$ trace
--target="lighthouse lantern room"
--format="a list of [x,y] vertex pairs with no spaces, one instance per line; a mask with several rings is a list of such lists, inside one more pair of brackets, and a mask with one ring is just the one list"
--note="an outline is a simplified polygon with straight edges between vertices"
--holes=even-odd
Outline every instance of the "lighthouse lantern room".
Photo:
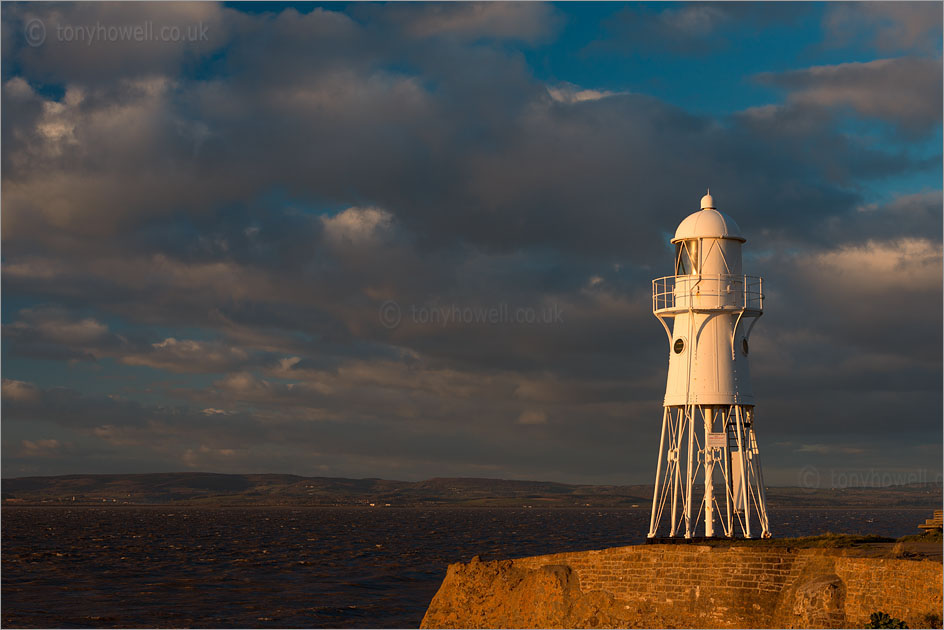
[[700,522],[704,522],[703,537],[770,536],[763,477],[755,432],[755,410],[748,363],[750,334],[765,305],[762,278],[742,274],[741,246],[746,241],[734,220],[717,210],[710,192],[701,199],[701,209],[683,220],[672,239],[675,255],[673,275],[653,280],[653,313],[664,326],[669,342],[669,368],[648,538],[656,538],[663,521],[668,518],[667,537],[694,538]]

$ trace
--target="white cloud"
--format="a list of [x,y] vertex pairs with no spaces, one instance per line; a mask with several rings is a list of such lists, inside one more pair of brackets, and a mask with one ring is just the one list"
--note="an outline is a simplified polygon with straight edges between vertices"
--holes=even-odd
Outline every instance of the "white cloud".
[[390,213],[382,209],[374,207],[351,207],[331,217],[322,218],[325,232],[331,242],[337,245],[361,245],[374,243],[389,233],[393,224],[393,218]]
[[547,91],[551,98],[557,102],[569,104],[600,100],[609,97],[627,94],[629,92],[589,89],[583,89],[576,85],[564,83],[556,86],[548,86]]

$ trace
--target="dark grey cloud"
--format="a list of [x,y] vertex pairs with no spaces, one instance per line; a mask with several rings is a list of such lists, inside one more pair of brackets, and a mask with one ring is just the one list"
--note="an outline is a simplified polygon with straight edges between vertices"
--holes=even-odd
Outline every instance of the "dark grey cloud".
[[932,190],[921,192],[901,195],[884,204],[874,203],[860,205],[853,212],[841,217],[830,217],[825,224],[829,240],[834,243],[863,242],[870,240],[885,241],[905,238],[922,239],[944,231],[941,209],[944,205],[944,199],[940,190]]
[[[19,76],[6,81],[5,190],[4,228],[16,246],[31,247],[34,240],[81,248],[83,240],[98,251],[103,237],[180,212],[217,222],[227,208],[279,187],[303,204],[377,206],[389,212],[427,248],[465,243],[484,250],[547,247],[587,254],[651,256],[661,233],[677,221],[677,209],[690,204],[680,191],[701,188],[707,171],[715,187],[739,191],[745,201],[763,195],[773,206],[766,206],[762,221],[798,196],[807,200],[803,213],[842,212],[856,200],[837,187],[854,177],[890,175],[915,168],[915,159],[854,145],[814,112],[739,117],[723,123],[692,115],[643,95],[620,95],[574,103],[558,103],[532,76],[521,58],[501,50],[442,43],[439,50],[405,48],[410,71],[391,71],[384,51],[363,45],[365,28],[327,10],[304,15],[280,14],[248,28],[225,58],[226,79],[199,81],[150,75],[91,87],[76,80],[59,102],[43,97]],[[341,51],[320,64],[308,64],[291,53],[309,31],[331,31]],[[748,227],[759,209],[730,198]],[[274,39],[286,47],[253,54]],[[360,53],[344,57],[341,40]],[[297,21],[306,25],[296,36]],[[633,199],[632,213],[623,203]]]
[[694,55],[710,55],[718,52],[730,50],[729,35],[733,29],[747,26],[760,31],[776,26],[793,23],[807,15],[812,8],[802,3],[712,2],[683,2],[655,6],[631,5],[615,13],[606,23],[610,35],[606,40],[592,42],[587,49],[592,52],[621,51],[645,54]]
[[884,54],[913,53],[928,55],[940,55],[942,39],[942,6],[932,2],[843,2],[829,4],[823,20],[824,29],[828,35],[823,44],[828,47],[864,45],[874,48]]
[[[3,7],[3,19],[13,44],[4,56],[4,74],[15,72],[30,76],[32,80],[60,84],[78,81],[84,84],[97,84],[111,82],[117,79],[167,75],[176,72],[184,65],[196,63],[202,56],[211,54],[226,44],[231,27],[226,18],[239,18],[235,13],[225,13],[220,5],[212,3],[171,2],[159,6],[152,2],[134,3],[50,3],[40,7],[26,3],[16,3]],[[42,26],[42,39],[30,40],[27,26],[38,20]]]
[[92,317],[80,318],[61,307],[24,308],[16,314],[18,319],[3,327],[4,338],[12,355],[26,358],[78,361],[96,361],[109,357],[127,365],[144,366],[180,373],[201,373],[228,372],[265,361],[263,353],[255,352],[251,354],[239,347],[216,340],[197,340],[168,337],[152,342],[147,341],[138,330],[131,338],[111,331],[108,326]]
[[18,313],[19,319],[3,327],[3,335],[7,344],[12,346],[12,352],[19,355],[40,358],[66,360],[95,360],[95,353],[119,348],[127,344],[127,340],[111,332],[106,325],[91,317],[77,318],[63,309],[54,307],[24,308]]
[[765,73],[758,76],[758,81],[784,88],[789,91],[789,101],[802,105],[829,108],[849,108],[860,116],[885,120],[914,135],[926,132],[939,126],[942,106],[942,64],[940,58],[934,59],[904,57],[898,58],[815,67],[780,73]]
[[[371,417],[368,404],[344,408],[341,418],[266,413],[264,408],[252,414],[229,412],[211,407],[196,409],[157,407],[114,398],[82,396],[76,391],[61,389],[42,390],[17,381],[5,380],[3,386],[5,411],[13,433],[23,424],[52,418],[56,424],[72,432],[71,449],[89,455],[103,443],[112,447],[111,460],[126,467],[138,451],[162,455],[165,467],[268,471],[295,465],[293,459],[306,457],[308,469],[339,475],[349,474],[367,462],[384,477],[430,477],[438,471],[478,470],[485,474],[508,470],[508,462],[525,477],[547,474],[547,461],[557,461],[558,472],[586,479],[601,479],[616,472],[590,448],[602,435],[636,432],[624,424],[600,419],[600,412],[580,418],[581,424],[550,419],[537,425],[517,422],[522,413],[508,413],[507,417],[479,416],[486,422],[459,427],[431,421],[418,425],[394,418],[388,413]],[[56,450],[49,437],[8,445],[12,456],[27,459],[39,449]],[[230,385],[245,395],[256,387],[271,388],[242,381]],[[443,404],[442,396],[429,395],[430,404]],[[391,400],[375,400],[374,413]],[[612,457],[624,450],[614,443],[610,448]],[[585,446],[581,452],[568,456],[576,446]],[[490,403],[477,411],[495,411]],[[470,397],[471,392],[459,391],[454,395]],[[87,438],[96,439],[83,447]],[[283,455],[273,461],[276,451]]]
[[561,27],[563,20],[551,4],[543,3],[514,3],[469,2],[465,3],[445,3],[428,6],[405,4],[382,9],[369,5],[355,9],[355,15],[372,18],[386,25],[393,25],[407,36],[420,39],[443,38],[468,42],[482,40],[516,40],[531,44],[546,40]]

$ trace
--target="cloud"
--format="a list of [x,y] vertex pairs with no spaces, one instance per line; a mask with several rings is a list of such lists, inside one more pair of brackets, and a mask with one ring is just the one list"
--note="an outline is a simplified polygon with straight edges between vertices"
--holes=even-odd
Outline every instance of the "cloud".
[[824,221],[824,233],[830,243],[839,244],[851,242],[860,243],[868,241],[893,241],[905,238],[924,239],[930,234],[941,233],[943,216],[940,209],[944,206],[944,198],[940,189],[920,192],[899,195],[884,203],[874,202],[860,205],[846,215],[830,217]]
[[391,214],[381,209],[371,207],[365,208],[351,207],[333,216],[322,218],[326,236],[337,245],[360,246],[373,243],[391,230],[393,218]]
[[34,384],[13,379],[4,378],[2,384],[2,396],[4,400],[30,402],[39,400],[39,391]]
[[903,58],[883,59],[862,63],[857,62],[828,66],[820,66],[780,73],[764,73],[756,77],[758,81],[788,89],[790,101],[801,105],[823,107],[849,107],[861,116],[886,120],[912,133],[925,132],[939,125],[941,118],[942,67],[941,59]]
[[544,40],[559,27],[561,20],[552,5],[541,3],[470,2],[453,4],[404,5],[387,12],[387,18],[399,24],[412,37],[452,37],[460,40],[501,39],[519,40],[531,44]]
[[201,341],[169,337],[159,342],[147,343],[137,336],[131,339],[114,333],[103,323],[93,318],[76,319],[73,314],[64,309],[51,307],[21,309],[18,314],[21,318],[3,327],[4,334],[16,355],[34,358],[57,359],[73,359],[94,361],[105,358],[113,358],[126,365],[145,366],[177,373],[199,373],[228,372],[251,363],[254,359],[249,352],[240,347],[226,344],[218,340]]
[[818,270],[827,270],[841,281],[840,286],[835,288],[843,292],[850,300],[855,298],[862,299],[870,295],[873,299],[884,293],[896,293],[902,295],[931,288],[940,277],[942,256],[941,246],[939,242],[923,239],[902,239],[894,242],[869,242],[828,251],[799,262],[811,279]]
[[[54,343],[80,346],[98,343],[108,336],[108,327],[92,318],[86,318],[79,320],[69,320],[61,311],[50,309],[37,310],[31,309],[21,310],[21,315],[34,324],[35,331],[44,338]],[[13,324],[14,329],[21,328],[25,324]]]
[[[177,194],[166,187],[171,180],[184,187],[194,182],[188,174],[155,173],[146,166],[148,159],[139,149],[144,146],[167,152],[170,159],[191,162],[198,139],[193,135],[194,125],[165,114],[174,85],[165,77],[120,79],[106,87],[88,88],[72,84],[61,101],[44,98],[37,93],[19,94],[20,88],[8,80],[4,86],[5,93],[15,92],[19,95],[11,104],[11,116],[17,119],[8,126],[10,150],[3,153],[4,170],[9,169],[9,186],[5,186],[4,199],[10,211],[3,216],[3,227],[30,240],[32,236],[61,243],[75,242],[83,237],[110,235],[130,221],[165,211]],[[112,177],[106,177],[101,168],[111,169]],[[38,178],[41,171],[47,172],[41,183]],[[133,213],[126,212],[129,205],[137,210]]]
[[[101,256],[103,238],[121,233],[132,238],[108,239],[109,248],[141,252],[141,240],[185,217],[182,236],[232,223],[234,205],[266,203],[267,190],[286,190],[299,207],[383,209],[424,250],[460,245],[489,250],[541,247],[642,259],[653,254],[670,208],[685,207],[684,182],[700,191],[704,172],[713,171],[713,184],[734,191],[746,201],[761,194],[776,201],[779,190],[818,199],[810,214],[855,202],[843,192],[810,178],[820,163],[841,166],[852,174],[892,174],[915,167],[912,159],[854,145],[808,109],[792,116],[796,155],[782,156],[782,118],[723,121],[692,115],[647,96],[561,86],[550,88],[535,79],[519,57],[496,50],[429,43],[422,47],[385,40],[369,46],[364,29],[345,16],[319,10],[302,16],[287,10],[272,21],[242,16],[240,45],[227,54],[232,74],[201,81],[179,76],[114,77],[110,83],[67,82],[63,99],[26,91],[21,83],[7,81],[7,91],[21,95],[4,111],[10,133],[4,153],[4,232],[11,237],[9,248],[35,253],[38,246]],[[249,58],[249,52],[272,40],[301,43],[301,31],[316,31],[337,47],[318,62],[300,63],[288,48]],[[249,223],[218,242],[250,249]],[[317,237],[317,231],[297,218],[287,238]],[[315,253],[300,243],[272,256]],[[823,145],[810,166],[804,146],[811,141]],[[634,198],[638,212],[631,216],[621,210],[625,199]],[[667,185],[666,174],[675,170],[683,185]],[[690,156],[680,168],[677,157],[683,146]],[[581,107],[560,107],[558,101],[573,102]],[[400,69],[391,70],[391,59],[401,60]],[[254,207],[251,221],[263,213]]]
[[903,52],[935,55],[940,53],[942,12],[941,7],[934,3],[920,2],[844,2],[827,5],[827,10],[823,18],[823,27],[827,34],[826,45],[831,47],[846,46],[864,43],[885,54]]
[[750,28],[754,33],[800,20],[809,11],[808,7],[795,4],[791,6],[750,2],[697,2],[693,3],[673,3],[654,7],[643,5],[631,5],[614,13],[605,23],[609,34],[608,38],[593,42],[587,47],[588,51],[620,50],[646,54],[691,55],[710,55],[730,49],[731,36],[740,28]]
[[530,411],[525,411],[520,414],[517,420],[518,424],[530,425],[545,424],[547,421],[547,413],[541,411],[528,410]]
[[181,458],[184,465],[191,469],[200,468],[218,468],[221,464],[221,459],[230,459],[239,452],[235,449],[225,448],[212,448],[205,445],[201,445],[195,449],[186,449]]
[[192,340],[179,340],[169,337],[160,342],[154,343],[150,351],[122,356],[121,362],[130,365],[141,365],[173,372],[188,372],[207,373],[234,370],[249,362],[249,355],[245,350],[218,342],[203,342]]
[[13,349],[14,354],[39,358],[78,360],[94,360],[98,356],[103,356],[129,344],[126,339],[111,332],[105,324],[91,317],[79,318],[67,310],[52,305],[20,309],[18,320],[3,326],[3,334]]
[[554,101],[562,103],[571,104],[597,100],[627,93],[628,92],[617,92],[606,90],[584,89],[572,84],[566,83],[555,86],[549,86],[547,89],[548,93]]
[[76,79],[93,83],[119,76],[163,75],[178,70],[182,64],[198,56],[213,52],[226,43],[228,30],[221,5],[214,3],[191,4],[173,3],[156,11],[145,5],[81,5],[59,4],[41,8],[24,5],[12,6],[4,14],[4,22],[11,25],[17,36],[25,32],[25,26],[30,20],[41,19],[44,25],[46,36],[41,46],[17,46],[12,52],[17,64],[32,76],[51,82]]
[[659,14],[659,19],[667,32],[676,32],[682,36],[691,37],[695,36],[700,37],[710,34],[722,23],[728,20],[730,15],[723,5],[701,4],[695,4],[665,10]]
[[840,454],[863,454],[867,450],[855,447],[821,444],[801,444],[796,450],[796,452],[803,453],[814,453],[824,455],[839,453]]
[[29,440],[24,440],[21,442],[22,446],[21,454],[26,457],[54,457],[58,456],[62,445],[57,439],[51,439]]
[[[576,434],[565,426],[560,434],[534,448],[531,427],[516,424],[521,409],[489,419],[490,404],[472,409],[473,416],[459,425],[441,422],[444,414],[454,415],[454,410],[430,393],[427,404],[439,406],[438,415],[417,426],[381,413],[369,414],[350,404],[366,397],[378,408],[392,401],[361,390],[356,397],[337,400],[341,416],[323,418],[315,425],[305,413],[274,413],[265,407],[253,413],[206,414],[199,411],[140,404],[114,398],[86,396],[63,390],[43,390],[41,399],[28,405],[4,404],[5,431],[18,431],[41,418],[73,434],[80,443],[69,457],[94,454],[113,465],[136,469],[143,462],[163,461],[164,468],[206,464],[218,470],[273,469],[273,456],[281,462],[275,469],[283,470],[299,457],[323,471],[343,476],[366,465],[388,477],[430,477],[434,471],[455,472],[464,469],[509,470],[501,463],[517,452],[517,476],[535,476],[547,457],[563,458],[576,445],[586,448],[602,431],[589,417]],[[595,457],[581,456],[565,458],[593,475],[602,471]],[[502,439],[497,441],[482,431],[482,420],[502,431]],[[10,467],[23,464],[22,453],[6,450],[5,457],[11,457]],[[242,382],[243,392],[254,388]]]

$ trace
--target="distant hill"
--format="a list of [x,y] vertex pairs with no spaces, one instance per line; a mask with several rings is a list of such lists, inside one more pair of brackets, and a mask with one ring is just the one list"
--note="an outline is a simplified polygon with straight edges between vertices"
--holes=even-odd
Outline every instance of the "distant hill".
[[[331,506],[375,505],[382,506],[449,506],[646,507],[651,500],[651,485],[585,485],[550,482],[471,478],[435,478],[418,482],[397,481],[372,478],[356,479],[270,474],[226,474],[185,472],[173,473],[99,475],[73,475],[3,479],[0,488],[4,505],[31,504],[149,504]],[[942,500],[942,485],[937,482],[878,488],[854,488],[834,490],[768,487],[768,503],[771,508],[802,507],[898,507],[939,508]]]

